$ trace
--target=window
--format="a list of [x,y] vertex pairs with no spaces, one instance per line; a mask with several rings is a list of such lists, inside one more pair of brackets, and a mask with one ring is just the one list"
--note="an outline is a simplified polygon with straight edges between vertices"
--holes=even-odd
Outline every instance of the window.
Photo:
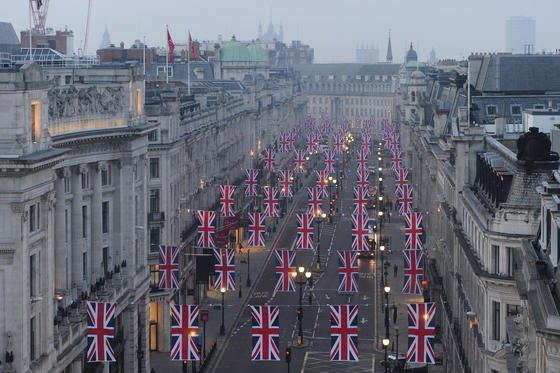
[[89,174],[86,170],[85,172],[81,173],[81,183],[82,189],[88,189],[89,187]]
[[83,206],[82,207],[82,237],[85,238],[87,237],[87,224],[88,220],[87,219],[87,206],[85,205]]
[[104,186],[111,185],[112,182],[111,177],[111,165],[107,165],[106,167],[101,170],[101,185]]
[[35,317],[31,317],[30,322],[30,326],[29,330],[30,330],[29,338],[30,344],[29,343],[30,351],[30,360],[33,361],[37,358],[36,353],[36,319]]
[[509,276],[513,276],[515,268],[514,257],[514,251],[515,249],[511,247],[506,247],[506,274]]
[[492,263],[491,272],[494,274],[499,274],[499,246],[495,245],[492,245],[491,248]]
[[68,175],[67,177],[64,177],[64,189],[66,194],[71,193],[71,179]]
[[136,92],[136,113],[137,115],[141,115],[142,111],[142,91],[141,89],[137,89]]
[[36,258],[36,254],[29,256],[29,285],[30,297],[34,297],[37,295],[36,291],[37,289],[36,284],[37,278],[36,269],[37,271]]
[[508,304],[506,306],[506,310],[507,316],[515,316],[519,314],[520,314],[520,305],[516,305]]
[[102,201],[102,233],[108,233],[109,219],[109,203],[108,201],[104,201],[103,203]]
[[151,205],[149,206],[150,210],[149,211],[153,213],[158,212],[160,208],[159,203],[159,194],[160,190],[158,189],[150,189],[149,204]]
[[[163,74],[165,77],[166,66],[158,66],[157,69],[157,75]],[[173,77],[173,66],[169,65],[171,66],[168,66],[168,70],[167,73],[168,77]]]
[[494,105],[487,105],[486,108],[486,114],[489,115],[496,115],[497,113],[497,107]]
[[87,254],[85,251],[82,256],[82,263],[83,279],[86,280],[87,278],[86,274],[87,272]]
[[534,109],[541,110],[543,110],[545,108],[543,104],[535,104],[534,107]]
[[498,341],[500,340],[500,303],[495,301],[492,301],[492,339]]
[[148,133],[148,141],[153,142],[159,141],[158,140],[158,134],[157,130],[154,130]]
[[521,105],[511,105],[511,114],[514,115],[518,116],[521,115],[521,111],[522,109]]
[[150,158],[150,178],[154,179],[159,178],[159,158]]
[[155,264],[157,265],[150,265],[150,286],[153,288],[159,288],[160,275],[159,270],[159,265]]
[[160,244],[161,244],[160,231],[160,227],[151,227],[150,230],[150,248],[151,252],[157,252]]
[[35,232],[39,230],[40,228],[40,204],[38,203],[34,204],[29,207],[28,217],[29,225],[29,232]]
[[33,102],[31,105],[31,141],[34,143],[38,142],[40,137],[41,125],[40,120],[41,122],[41,104],[38,102]]
[[106,276],[108,273],[109,268],[108,265],[109,258],[108,249],[110,248],[106,247],[103,247],[102,252],[102,262],[104,274]]

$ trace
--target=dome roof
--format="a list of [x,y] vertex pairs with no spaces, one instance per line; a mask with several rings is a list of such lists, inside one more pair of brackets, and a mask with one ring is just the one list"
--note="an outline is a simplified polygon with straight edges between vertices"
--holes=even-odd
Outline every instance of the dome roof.
[[259,45],[255,43],[252,43],[247,46],[250,56],[252,62],[268,62],[268,55],[266,51]]
[[251,61],[251,55],[246,45],[236,40],[234,35],[231,40],[224,43],[220,50],[219,55],[220,61],[225,62],[247,62]]
[[405,58],[406,62],[415,61],[418,59],[416,51],[413,49],[412,42],[410,45],[410,48],[407,53]]
[[413,79],[423,79],[425,78],[425,74],[418,70],[412,72],[411,77]]

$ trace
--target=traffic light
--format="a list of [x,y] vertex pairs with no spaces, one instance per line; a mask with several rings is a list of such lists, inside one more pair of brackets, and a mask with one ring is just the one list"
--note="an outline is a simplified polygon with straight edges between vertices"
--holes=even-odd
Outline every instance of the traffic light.
[[302,307],[298,307],[298,309],[296,311],[297,315],[297,319],[300,321],[302,320],[303,316],[303,311]]
[[182,367],[182,372],[187,372],[188,370],[187,360],[183,360]]
[[291,361],[292,356],[291,355],[292,351],[291,347],[286,347],[285,354],[285,360],[288,365]]

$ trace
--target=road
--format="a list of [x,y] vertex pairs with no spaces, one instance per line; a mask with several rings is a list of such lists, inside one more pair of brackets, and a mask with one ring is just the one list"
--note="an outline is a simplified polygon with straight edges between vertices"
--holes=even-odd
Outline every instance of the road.
[[[349,297],[338,293],[338,267],[337,250],[349,250],[351,246],[351,231],[352,189],[355,179],[355,162],[348,162],[348,167],[337,204],[338,212],[331,223],[323,222],[321,226],[320,251],[322,262],[322,271],[318,272],[315,267],[316,255],[313,251],[298,250],[295,265],[313,269],[314,286],[312,290],[305,287],[303,297],[303,325],[304,337],[302,346],[296,345],[297,329],[298,288],[295,293],[274,293],[275,279],[274,258],[270,256],[264,264],[265,268],[248,301],[249,305],[258,305],[267,304],[280,306],[280,347],[281,361],[267,362],[250,362],[251,342],[251,318],[247,307],[243,310],[224,346],[223,353],[218,355],[212,365],[215,372],[260,372],[264,369],[270,372],[285,372],[288,368],[284,360],[284,351],[287,346],[292,346],[292,359],[290,370],[294,372],[335,372],[339,371],[370,372],[374,369],[376,358],[374,349],[375,295],[375,266],[372,260],[359,260],[359,293]],[[359,361],[334,363],[329,361],[330,342],[330,322],[327,304],[357,304],[359,308]],[[295,220],[288,217],[284,231],[280,235],[275,248],[291,248],[294,242],[296,225]],[[305,188],[301,189],[295,197],[292,213],[302,212],[306,210],[307,198]],[[323,207],[328,210],[328,204],[326,200]],[[311,306],[308,302],[311,294]]]

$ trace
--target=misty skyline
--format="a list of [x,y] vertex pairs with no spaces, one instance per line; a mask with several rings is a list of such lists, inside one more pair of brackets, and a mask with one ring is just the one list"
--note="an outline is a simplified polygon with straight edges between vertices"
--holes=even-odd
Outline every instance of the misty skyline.
[[[426,61],[433,46],[439,58],[464,58],[472,52],[500,52],[505,50],[505,22],[509,17],[519,15],[532,17],[536,22],[536,53],[543,50],[552,51],[559,47],[555,37],[556,32],[555,15],[560,6],[545,0],[536,0],[531,2],[498,0],[494,1],[472,0],[468,2],[452,2],[440,0],[413,1],[407,0],[379,1],[300,1],[266,2],[251,0],[236,2],[220,0],[190,5],[183,2],[167,0],[152,1],[124,0],[115,1],[95,0],[92,6],[88,46],[88,53],[93,54],[100,44],[105,25],[109,29],[112,44],[118,45],[122,40],[128,47],[136,40],[145,37],[148,46],[165,46],[165,25],[167,24],[176,43],[186,41],[189,28],[194,40],[216,40],[219,34],[227,41],[234,33],[239,40],[256,40],[259,22],[265,31],[270,21],[277,27],[282,24],[284,31],[284,41],[301,40],[315,49],[315,62],[354,62],[356,46],[367,45],[380,48],[380,62],[385,60],[388,34],[391,29],[394,62],[401,62],[412,41],[421,61]],[[51,0],[46,26],[62,30],[66,26],[75,32],[74,47],[76,51],[83,45],[88,0]],[[18,33],[29,26],[28,3],[23,1],[12,4],[4,11],[0,21],[11,22]]]

